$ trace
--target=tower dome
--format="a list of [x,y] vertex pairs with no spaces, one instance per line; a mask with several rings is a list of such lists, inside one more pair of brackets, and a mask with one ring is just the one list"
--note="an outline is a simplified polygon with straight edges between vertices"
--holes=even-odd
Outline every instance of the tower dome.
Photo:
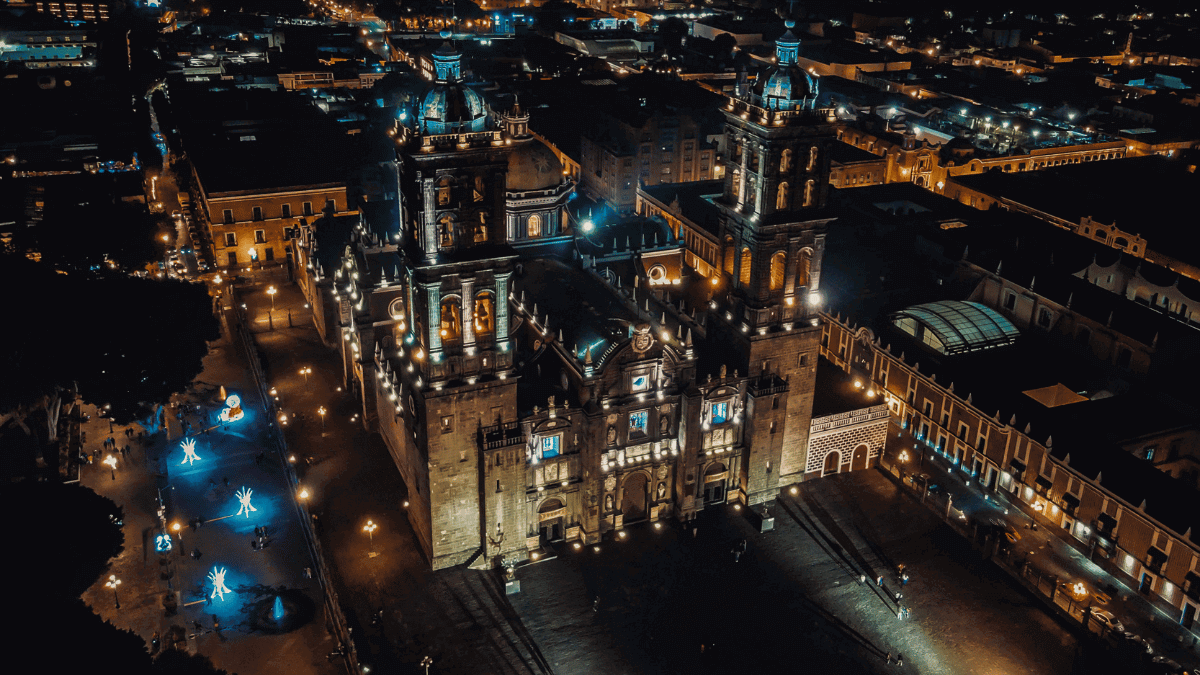
[[785,23],[787,30],[776,42],[776,64],[762,73],[754,85],[752,92],[752,103],[761,107],[774,110],[810,109],[814,107],[818,94],[818,85],[816,79],[797,65],[797,60],[800,41],[792,32],[796,22],[790,20]]
[[435,82],[421,99],[420,108],[417,112],[418,131],[427,134],[439,134],[459,132],[473,132],[486,130],[489,117],[487,105],[479,94],[462,83],[461,64],[462,56],[449,40],[451,33],[444,30],[441,34],[445,41],[434,53]]
[[506,184],[507,190],[511,192],[521,192],[551,189],[558,186],[562,181],[562,164],[554,153],[542,142],[534,138],[528,128],[529,114],[522,109],[518,100],[503,117],[505,134],[514,146],[509,154]]

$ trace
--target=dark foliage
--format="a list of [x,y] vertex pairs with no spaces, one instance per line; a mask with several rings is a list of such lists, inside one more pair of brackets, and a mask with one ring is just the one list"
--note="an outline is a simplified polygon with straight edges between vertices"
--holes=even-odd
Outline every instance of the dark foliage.
[[98,405],[110,405],[113,417],[122,424],[145,417],[172,394],[183,390],[201,370],[201,359],[207,352],[207,342],[220,334],[206,287],[177,281],[163,281],[115,275],[95,276],[80,273],[62,274],[45,265],[10,257],[0,262],[0,283],[18,291],[7,294],[0,308],[11,324],[0,339],[0,402],[0,411],[30,405],[43,394],[58,388],[71,390],[77,382],[82,399]]
[[28,588],[37,588],[42,599],[70,600],[78,597],[101,578],[110,560],[124,550],[124,534],[114,520],[123,518],[121,510],[113,501],[77,484],[65,484],[46,482],[23,482],[7,486],[0,496],[0,507],[3,513],[20,515],[9,519],[6,529],[6,541],[11,549],[21,554],[9,556],[6,566],[8,575]]

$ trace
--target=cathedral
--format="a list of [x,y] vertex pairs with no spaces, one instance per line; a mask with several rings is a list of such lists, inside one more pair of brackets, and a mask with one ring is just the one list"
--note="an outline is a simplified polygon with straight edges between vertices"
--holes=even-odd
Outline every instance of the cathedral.
[[720,262],[701,271],[688,267],[684,238],[660,218],[633,217],[603,223],[574,217],[567,208],[575,188],[552,151],[529,134],[529,116],[517,104],[501,115],[463,81],[461,56],[449,39],[434,53],[435,81],[399,116],[393,133],[399,189],[399,227],[387,232],[357,225],[335,271],[314,266],[306,273],[330,283],[347,384],[361,397],[364,422],[381,434],[410,491],[408,516],[434,569],[458,565],[490,566],[547,555],[559,542],[589,544],[634,522],[692,518],[700,510],[723,503],[762,504],[804,477],[819,344],[820,271],[826,229],[833,219],[828,206],[829,147],[836,137],[831,110],[817,107],[817,82],[795,64],[799,41],[790,30],[777,42],[777,62],[724,105],[727,155],[722,194],[708,200]]

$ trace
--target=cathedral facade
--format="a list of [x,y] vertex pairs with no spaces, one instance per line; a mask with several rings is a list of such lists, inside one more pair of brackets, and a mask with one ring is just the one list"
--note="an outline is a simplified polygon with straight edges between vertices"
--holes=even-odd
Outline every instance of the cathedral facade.
[[409,489],[408,517],[435,569],[464,564],[487,566],[544,555],[560,543],[591,544],[633,522],[691,518],[702,509],[729,502],[758,505],[804,477],[819,342],[820,264],[828,225],[828,148],[835,136],[830,111],[816,107],[816,82],[795,65],[797,41],[789,30],[777,44],[778,63],[724,106],[728,154],[723,194],[710,200],[712,237],[721,242],[720,259],[702,272],[687,265],[683,235],[659,218],[628,218],[611,222],[575,221],[567,210],[574,186],[552,152],[528,133],[529,117],[518,106],[499,116],[461,79],[461,57],[448,41],[435,55],[437,79],[412,109],[401,112],[394,132],[401,199],[399,227],[380,232],[359,224],[334,271],[316,266],[309,274],[331,282],[347,384],[361,397],[364,423],[381,433]]

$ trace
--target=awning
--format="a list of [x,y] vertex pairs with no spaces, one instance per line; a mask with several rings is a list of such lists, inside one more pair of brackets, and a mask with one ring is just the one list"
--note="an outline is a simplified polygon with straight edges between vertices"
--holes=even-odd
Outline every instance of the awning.
[[1079,498],[1072,494],[1068,493],[1062,495],[1063,507],[1068,513],[1073,515],[1080,503]]
[[1117,526],[1117,520],[1108,514],[1102,513],[1098,516],[1097,521],[1098,529],[1104,533],[1110,535],[1114,532]]
[[1183,588],[1185,594],[1194,599],[1200,599],[1200,576],[1194,571],[1189,571],[1185,576]]
[[1156,573],[1160,572],[1164,563],[1167,561],[1168,557],[1167,553],[1151,545],[1147,552],[1148,567]]

